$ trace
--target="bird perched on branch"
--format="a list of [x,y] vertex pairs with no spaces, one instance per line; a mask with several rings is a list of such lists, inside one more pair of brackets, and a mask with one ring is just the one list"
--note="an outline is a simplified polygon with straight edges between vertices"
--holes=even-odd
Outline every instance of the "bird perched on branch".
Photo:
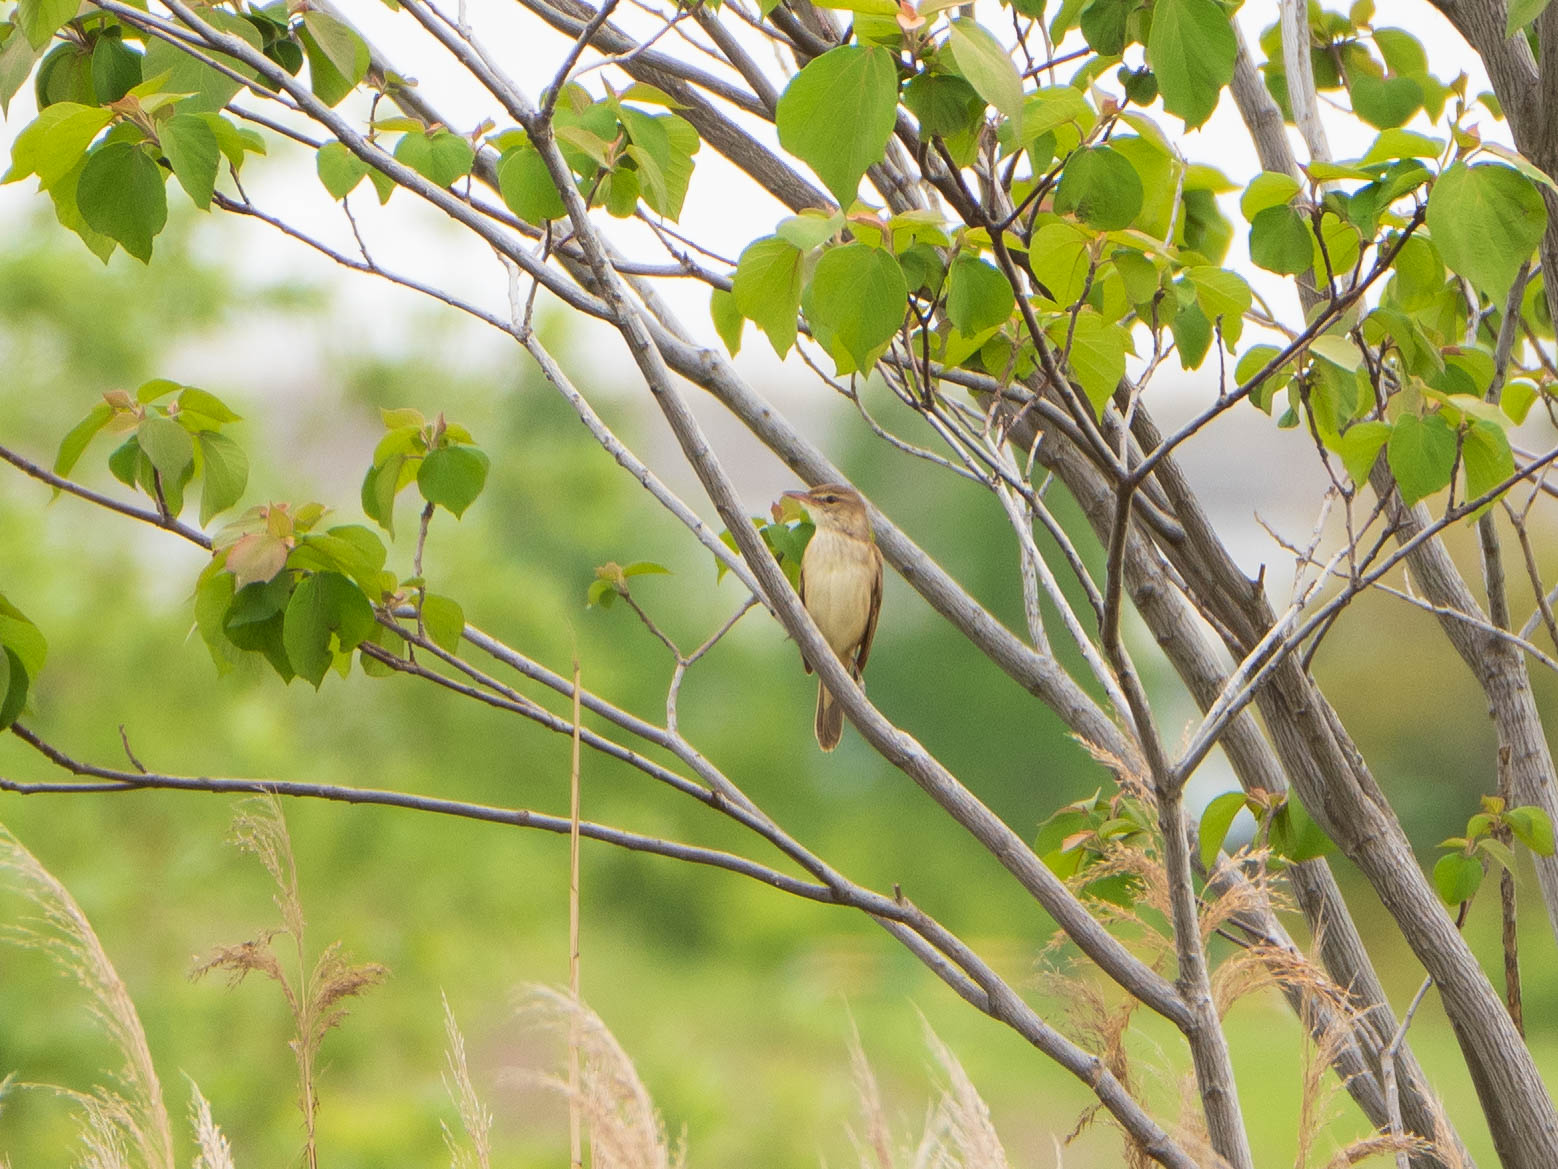
[[[802,556],[800,595],[826,641],[857,682],[861,679],[876,629],[882,598],[883,558],[874,540],[865,501],[852,487],[840,484],[821,484],[805,492],[784,492],[804,505],[816,529]],[[820,680],[814,732],[823,751],[832,751],[841,740],[844,711]],[[803,653],[803,664],[808,674],[814,669]]]

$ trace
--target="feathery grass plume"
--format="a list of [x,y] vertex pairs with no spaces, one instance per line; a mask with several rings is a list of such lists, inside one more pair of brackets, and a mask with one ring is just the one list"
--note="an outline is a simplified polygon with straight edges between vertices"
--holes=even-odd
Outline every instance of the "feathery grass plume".
[[[1238,1000],[1262,991],[1277,989],[1299,996],[1302,1041],[1300,1100],[1295,1169],[1305,1169],[1312,1164],[1315,1139],[1339,1113],[1341,1093],[1346,1085],[1331,1072],[1339,1055],[1354,1044],[1366,1021],[1351,996],[1309,955],[1293,947],[1255,943],[1243,947],[1219,965],[1212,977],[1213,1001],[1221,1018]],[[1277,883],[1270,880],[1264,851],[1244,851],[1220,863],[1211,884],[1224,884],[1224,893],[1203,903],[1202,929],[1205,936],[1265,902],[1272,912],[1283,912],[1290,904]],[[1327,1163],[1328,1169],[1340,1169],[1378,1155],[1432,1151],[1450,1165],[1459,1164],[1459,1151],[1435,1099],[1436,1138],[1432,1145],[1414,1136],[1375,1132],[1341,1147]],[[1237,867],[1237,879],[1227,883],[1215,880]],[[1317,934],[1311,945],[1318,950],[1322,938]]]
[[465,1041],[445,994],[442,1000],[448,1046],[446,1057],[449,1069],[443,1078],[446,1089],[457,1110],[465,1138],[463,1142],[454,1134],[446,1123],[441,1123],[445,1143],[450,1152],[452,1169],[490,1169],[490,1136],[494,1118],[480,1099],[471,1076],[466,1054]]
[[76,1102],[82,1109],[83,1166],[89,1169],[174,1169],[172,1128],[142,1025],[126,987],[113,966],[83,911],[62,884],[5,828],[0,825],[0,877],[37,908],[34,917],[0,931],[0,938],[47,954],[65,974],[86,992],[88,1006],[123,1062],[112,1075],[115,1086],[97,1086],[90,1094],[43,1085]]
[[[273,796],[244,801],[233,825],[232,840],[240,849],[257,856],[278,888],[274,899],[283,923],[245,942],[222,947],[190,973],[195,980],[217,970],[227,974],[230,986],[241,982],[253,972],[278,984],[294,1020],[295,1036],[289,1043],[297,1066],[300,1091],[299,1104],[305,1127],[304,1159],[310,1169],[317,1169],[316,1120],[319,1106],[316,1062],[324,1037],[343,1022],[347,1013],[342,1003],[380,983],[388,974],[387,968],[375,963],[353,964],[344,956],[338,942],[327,946],[309,968],[305,944],[305,920],[299,893],[295,861],[280,804]],[[291,938],[295,961],[295,973],[290,978],[274,950],[273,939],[284,934]]]
[[1239,918],[1257,922],[1266,917],[1279,917],[1294,910],[1294,905],[1285,882],[1275,878],[1268,865],[1270,851],[1246,846],[1233,854],[1222,858],[1208,875],[1200,905],[1200,929],[1204,945],[1220,929]]
[[[680,1169],[685,1163],[684,1139],[672,1150],[663,1122],[627,1054],[600,1018],[584,1004],[574,1001],[568,993],[537,985],[526,990],[520,1012],[564,1032],[576,1023],[581,1045],[581,1075],[577,1094],[589,1137],[590,1162],[595,1169]],[[563,1077],[522,1075],[566,1096],[570,1089]]]
[[186,1076],[189,1080],[191,1090],[190,1119],[198,1151],[192,1169],[236,1169],[229,1142],[214,1120],[210,1105],[193,1079]]
[[916,1146],[897,1155],[878,1086],[852,1021],[850,1048],[852,1074],[867,1135],[865,1139],[850,1130],[863,1169],[1008,1169],[1008,1162],[985,1103],[953,1053],[922,1018],[926,1043],[945,1078],[928,1110],[924,1128]]
[[926,1022],[922,1021],[925,1040],[946,1078],[937,1107],[940,1119],[942,1158],[940,1162],[949,1169],[1009,1169],[1006,1155],[991,1120],[988,1106],[953,1053],[939,1038]]
[[890,1130],[878,1083],[864,1050],[855,1021],[851,1014],[849,1045],[851,1076],[865,1130],[864,1137],[858,1136],[851,1129],[849,1134],[856,1147],[862,1169],[895,1169]]

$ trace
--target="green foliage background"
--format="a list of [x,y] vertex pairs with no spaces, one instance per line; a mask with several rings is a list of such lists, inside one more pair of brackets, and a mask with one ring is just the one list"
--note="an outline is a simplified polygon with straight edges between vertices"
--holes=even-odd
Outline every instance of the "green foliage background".
[[[583,609],[594,564],[657,559],[675,575],[636,579],[635,596],[686,645],[703,639],[742,597],[590,440],[517,351],[473,356],[462,326],[421,309],[402,352],[382,353],[322,285],[248,285],[230,268],[195,256],[187,231],[170,229],[149,269],[116,258],[104,269],[54,228],[12,232],[0,260],[0,436],[40,463],[102,392],[163,375],[207,385],[247,416],[236,432],[256,467],[245,503],[318,498],[360,523],[356,484],[372,453],[380,407],[408,405],[463,421],[494,459],[487,492],[460,524],[439,514],[426,558],[430,586],[459,598],[470,620],[562,672],[577,651],[587,686],[646,717],[661,719],[669,660],[626,609]],[[685,1124],[692,1164],[772,1167],[851,1160],[847,1035],[857,1025],[905,1134],[917,1131],[932,1084],[920,1028],[930,1024],[966,1063],[1018,1165],[1047,1159],[1089,1102],[1083,1088],[961,1003],[865,919],[786,898],[736,877],[586,844],[583,869],[585,994],[634,1057],[673,1133]],[[202,557],[186,545],[5,472],[0,475],[0,588],[44,630],[52,647],[27,720],[62,748],[99,763],[121,761],[120,725],[145,764],[169,771],[381,786],[555,812],[566,810],[568,740],[406,679],[328,678],[320,693],[245,669],[218,681],[192,625],[188,597]],[[556,1096],[496,1075],[505,1066],[557,1071],[560,1051],[513,1014],[517,987],[566,978],[566,844],[561,838],[383,809],[288,803],[314,950],[333,941],[393,972],[326,1044],[320,1142],[332,1167],[444,1164],[441,991],[461,1021],[499,1126],[499,1165],[557,1165],[566,1133]],[[0,818],[75,892],[140,1006],[174,1115],[197,1080],[246,1165],[293,1163],[301,1141],[284,1010],[272,987],[188,982],[193,957],[272,925],[271,890],[258,866],[223,843],[233,802],[203,795],[0,797]],[[691,674],[680,703],[688,735],[805,842],[858,880],[903,890],[993,956],[1002,972],[1034,992],[1050,925],[912,786],[853,739],[827,758],[810,741],[813,687],[776,628],[756,613]],[[1022,832],[1101,782],[1101,773],[1039,704],[1023,697],[894,579],[871,672],[872,695]],[[1425,855],[1472,812],[1493,752],[1472,685],[1424,615],[1367,602],[1348,614],[1346,649],[1321,661]],[[865,439],[840,456],[862,484],[1006,621],[1021,624],[1009,531],[950,476],[927,497],[924,477]],[[37,954],[0,949],[0,1073],[84,1089],[104,1077],[106,1050],[74,987]],[[1260,1162],[1292,1162],[1301,1044],[1287,1008],[1270,995],[1236,1006],[1230,1024]],[[586,753],[585,815],[678,839],[744,849],[748,844],[698,807]],[[20,1167],[68,1163],[74,1143],[67,1108],[42,1093],[13,1088],[0,1107],[0,1157]],[[233,369],[257,394],[213,382],[225,347],[319,345],[317,385],[285,385]],[[1430,999],[1412,1034],[1476,1151],[1488,1155],[1447,1029]],[[1547,1067],[1557,1068],[1552,940],[1531,920],[1526,1014]],[[1141,1018],[1137,1078],[1160,1105],[1177,1098],[1175,1039]],[[0,736],[0,773],[21,780],[54,774],[24,743]],[[1065,1156],[1066,1165],[1117,1164],[1115,1138],[1094,1125]],[[1379,955],[1392,994],[1404,1002],[1419,976],[1401,950]],[[111,492],[105,440],[88,452],[76,475]],[[629,442],[647,435],[639,403],[624,401],[612,422]],[[1418,734],[1424,720],[1464,719],[1457,744]],[[1387,644],[1406,669],[1382,681],[1369,650]],[[409,575],[412,526],[406,513],[391,565]],[[1471,924],[1492,964],[1495,925],[1483,906]],[[1379,937],[1376,906],[1355,896],[1365,936]],[[1334,1131],[1355,1136],[1363,1122],[1342,1102]]]

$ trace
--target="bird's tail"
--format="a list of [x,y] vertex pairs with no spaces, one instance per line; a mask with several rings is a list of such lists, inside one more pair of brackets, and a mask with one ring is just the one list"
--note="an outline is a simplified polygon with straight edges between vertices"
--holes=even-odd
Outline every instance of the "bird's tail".
[[844,718],[842,709],[824,685],[819,681],[818,699],[815,723],[816,738],[821,749],[826,752],[834,750],[841,740]]

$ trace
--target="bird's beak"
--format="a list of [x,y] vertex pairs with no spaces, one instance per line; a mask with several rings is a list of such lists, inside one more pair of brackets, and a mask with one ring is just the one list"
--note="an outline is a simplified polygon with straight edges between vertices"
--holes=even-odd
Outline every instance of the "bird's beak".
[[788,490],[781,493],[783,497],[793,498],[804,501],[809,499],[809,491]]

